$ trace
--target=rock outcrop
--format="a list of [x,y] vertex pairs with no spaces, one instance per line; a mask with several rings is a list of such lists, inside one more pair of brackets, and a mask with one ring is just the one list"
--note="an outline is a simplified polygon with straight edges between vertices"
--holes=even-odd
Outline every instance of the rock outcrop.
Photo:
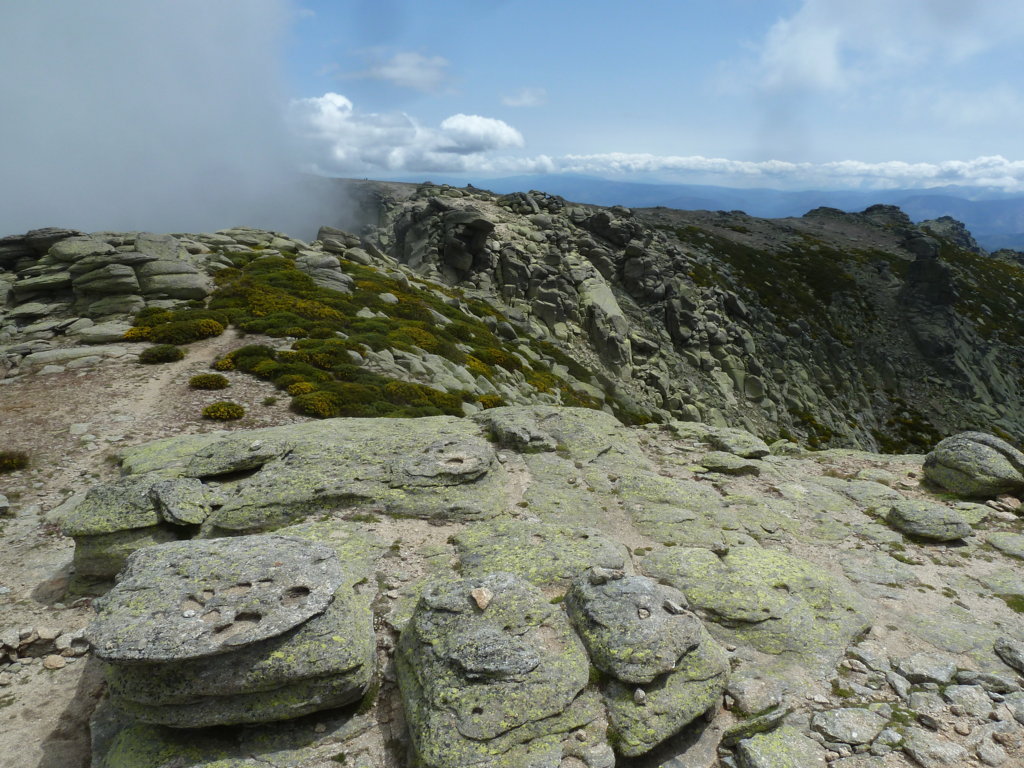
[[[828,757],[905,755],[1020,753],[1004,731],[984,732],[995,706],[1024,707],[1018,671],[1023,627],[1014,608],[1024,587],[1012,564],[1016,514],[935,496],[919,484],[925,458],[842,451],[767,453],[751,434],[685,422],[631,430],[601,411],[536,406],[488,409],[472,419],[441,417],[411,420],[336,419],[253,431],[175,437],[124,451],[122,480],[96,489],[65,517],[65,527],[109,531],[77,537],[80,549],[95,553],[93,536],[114,535],[118,525],[173,531],[174,542],[135,540],[118,584],[103,600],[90,638],[107,669],[112,709],[97,713],[97,765],[154,768],[169,754],[194,767],[215,760],[242,767],[247,754],[278,753],[299,764],[346,754],[356,765],[383,766],[386,754],[424,766],[609,766],[633,759],[718,767],[720,754],[746,766],[816,765]],[[715,453],[757,466],[755,475],[708,469]],[[219,723],[260,724],[236,739],[193,729]],[[236,499],[247,524],[237,529],[209,522]],[[384,743],[376,719],[390,724],[397,748]],[[373,635],[383,676],[374,688]],[[336,707],[361,698],[364,713]],[[348,495],[331,493],[328,480],[354,491]],[[933,721],[947,724],[946,737],[929,730]],[[960,737],[969,725],[977,741]]]
[[362,697],[374,677],[374,641],[369,605],[352,589],[358,579],[347,573],[331,548],[299,538],[274,535],[164,544],[143,549],[130,557],[116,587],[104,596],[87,635],[96,655],[105,662],[112,706],[139,722],[183,728],[270,722],[342,706]]
[[[1023,504],[1024,366],[1024,280],[1019,263],[980,252],[956,222],[914,222],[890,205],[855,214],[820,208],[798,219],[765,222],[737,212],[638,211],[577,205],[550,195],[369,182],[350,186],[372,223],[357,234],[324,226],[314,242],[245,227],[199,235],[39,230],[0,241],[0,367],[5,391],[134,362],[143,343],[200,344],[161,380],[209,364],[246,395],[247,414],[271,391],[292,399],[258,430],[194,419],[177,435],[141,444],[118,437],[120,476],[77,492],[47,517],[76,542],[65,600],[98,615],[85,636],[106,677],[106,696],[92,718],[93,764],[101,768],[177,768],[318,765],[445,768],[786,768],[810,766],[1015,765],[1024,760]],[[0,707],[39,664],[49,673],[74,665],[87,645],[81,634],[41,626],[0,630]],[[21,523],[23,495],[47,478],[33,467],[1,502],[0,513]],[[62,575],[40,586],[40,596],[65,589]]]
[[962,497],[991,497],[1024,489],[1024,454],[1000,438],[988,434],[976,432],[966,432],[949,437],[941,441],[926,457],[924,468],[928,480],[945,489]]

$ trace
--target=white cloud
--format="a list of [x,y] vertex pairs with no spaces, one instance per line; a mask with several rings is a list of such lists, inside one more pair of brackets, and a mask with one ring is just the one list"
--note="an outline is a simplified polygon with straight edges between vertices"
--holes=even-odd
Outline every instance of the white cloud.
[[502,103],[506,106],[519,108],[520,107],[534,107],[541,106],[547,102],[547,93],[546,89],[539,87],[523,87],[514,93],[506,95],[502,97]]
[[468,115],[459,113],[446,119],[440,125],[441,131],[452,143],[448,151],[464,154],[478,153],[496,149],[504,149],[524,146],[524,140],[520,132],[503,121],[476,115]]
[[899,77],[926,67],[961,61],[983,53],[1005,43],[1024,39],[1024,5],[1017,0],[988,0],[982,4],[958,0],[903,0],[895,3],[890,0],[804,0],[798,10],[771,27],[762,44],[758,63],[761,84],[773,90],[837,90]]
[[[292,103],[289,116],[292,129],[300,142],[310,168],[323,173],[357,174],[416,172],[451,172],[490,167],[487,152],[520,147],[524,144],[523,136],[514,128],[501,120],[475,115],[458,114],[448,117],[436,128],[425,127],[405,113],[370,113],[359,111],[347,97],[336,93],[327,93],[320,97],[297,100]],[[543,167],[543,161],[531,161],[528,165],[534,168]],[[506,160],[497,160],[496,168]]]
[[695,176],[723,185],[741,185],[760,184],[773,187],[830,188],[915,188],[953,184],[1000,187],[1012,191],[1024,191],[1024,161],[1012,161],[998,155],[980,157],[967,161],[947,161],[935,163],[911,163],[896,161],[870,163],[852,160],[818,163],[771,160],[756,162],[694,156],[661,156],[646,154],[609,153],[590,155],[568,155],[554,159],[553,164],[558,171],[604,175],[658,175],[684,181]]
[[438,90],[446,79],[449,62],[441,56],[425,56],[419,52],[397,52],[385,61],[378,62],[357,76],[386,81],[398,86],[424,92],[430,92]]
[[616,153],[525,156],[508,151],[524,147],[523,137],[515,128],[500,120],[475,115],[455,114],[435,127],[425,126],[406,113],[362,113],[342,94],[330,93],[291,103],[290,124],[302,143],[310,171],[342,175],[384,175],[470,172],[485,175],[529,173],[574,173],[611,177],[739,186],[763,186],[779,188],[849,189],[922,188],[951,184],[998,187],[1011,191],[1024,191],[1024,161],[1013,161],[999,155],[977,157],[973,160],[911,163],[899,161],[871,162],[848,160],[831,162],[743,161],[717,157]]

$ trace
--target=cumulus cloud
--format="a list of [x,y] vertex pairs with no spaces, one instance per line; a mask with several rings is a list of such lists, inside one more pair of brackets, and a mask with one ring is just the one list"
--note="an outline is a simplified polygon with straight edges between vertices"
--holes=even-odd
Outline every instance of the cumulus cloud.
[[398,86],[424,92],[432,92],[438,90],[446,81],[449,62],[441,56],[429,56],[416,52],[407,51],[394,53],[390,58],[374,64],[367,70],[356,76],[386,81]]
[[473,154],[498,149],[504,149],[524,146],[524,140],[520,132],[503,121],[497,119],[459,113],[442,121],[440,128],[445,137],[452,142],[448,151],[464,154]]
[[350,175],[413,172],[444,172],[489,167],[488,153],[498,150],[522,147],[525,141],[519,131],[501,120],[476,115],[456,114],[444,119],[437,128],[425,126],[405,113],[375,113],[359,111],[347,97],[336,93],[327,93],[322,96],[292,101],[289,117],[292,128],[303,143],[308,166],[317,172]]
[[541,87],[523,87],[514,93],[506,95],[502,97],[502,103],[506,106],[519,108],[526,107],[536,107],[544,105],[547,101],[547,90]]

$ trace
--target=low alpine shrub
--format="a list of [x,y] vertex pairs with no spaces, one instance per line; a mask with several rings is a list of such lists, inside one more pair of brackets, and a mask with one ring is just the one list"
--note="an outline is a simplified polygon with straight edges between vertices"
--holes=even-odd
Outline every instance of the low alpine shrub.
[[224,421],[241,419],[245,414],[245,410],[242,405],[228,401],[219,401],[203,407],[202,416],[207,419]]
[[214,374],[199,374],[194,376],[189,379],[189,387],[193,389],[210,390],[216,390],[223,389],[229,386],[230,382],[224,375],[212,373]]
[[27,467],[29,463],[29,458],[27,453],[20,451],[10,451],[4,450],[0,452],[0,473],[11,472],[23,469]]
[[141,352],[139,356],[139,362],[145,364],[159,364],[173,362],[183,359],[185,355],[185,351],[178,347],[170,344],[159,344],[154,346],[149,347]]

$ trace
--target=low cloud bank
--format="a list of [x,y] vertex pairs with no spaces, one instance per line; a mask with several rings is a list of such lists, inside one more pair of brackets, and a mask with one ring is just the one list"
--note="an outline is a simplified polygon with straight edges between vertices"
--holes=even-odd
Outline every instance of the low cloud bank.
[[556,173],[590,174],[604,177],[745,186],[799,188],[872,189],[930,187],[952,184],[1003,188],[1008,191],[1024,191],[1024,161],[1014,161],[998,155],[933,163],[841,161],[830,162],[744,161],[695,155],[681,156],[632,153],[608,153],[553,156],[522,153],[527,141],[517,129],[499,119],[460,114],[444,119],[437,128],[427,126],[405,113],[369,113],[360,111],[349,98],[334,92],[318,97],[293,101],[289,114],[290,126],[302,145],[307,168],[318,174],[348,176],[400,175],[442,173],[473,173],[481,175]]
[[292,8],[288,0],[162,0],[126,3],[121,0],[50,0],[44,3],[2,3],[0,25],[8,33],[0,50],[0,91],[5,95],[0,130],[0,236],[50,224],[85,229],[205,230],[241,224],[268,226],[310,237],[316,222],[331,215],[296,172],[298,164],[282,115],[288,101],[279,85],[281,33],[288,28]]

